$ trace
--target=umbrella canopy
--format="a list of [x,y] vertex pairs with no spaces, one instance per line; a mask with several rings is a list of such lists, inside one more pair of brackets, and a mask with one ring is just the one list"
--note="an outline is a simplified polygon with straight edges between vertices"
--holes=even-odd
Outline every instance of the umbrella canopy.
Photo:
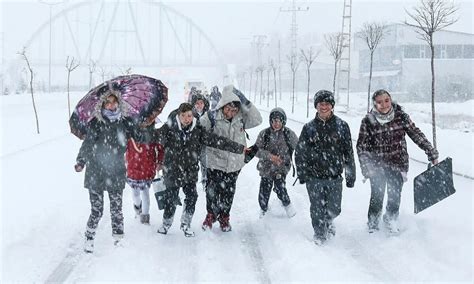
[[69,121],[71,132],[82,140],[87,132],[87,128],[89,123],[96,115],[101,106],[97,105],[102,103],[101,97],[108,91],[118,92],[121,97],[121,101],[124,105],[124,111],[123,116],[132,118],[136,124],[140,124],[148,120],[153,119],[160,114],[168,99],[168,88],[159,80],[147,76],[134,74],[130,75],[120,76],[103,83],[89,91],[78,103]]

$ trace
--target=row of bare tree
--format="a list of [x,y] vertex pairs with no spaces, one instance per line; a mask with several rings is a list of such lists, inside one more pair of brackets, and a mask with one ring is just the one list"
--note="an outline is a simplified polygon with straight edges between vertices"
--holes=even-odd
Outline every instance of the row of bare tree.
[[[420,4],[413,8],[412,12],[405,10],[411,21],[405,20],[404,23],[414,29],[421,39],[429,45],[431,52],[431,97],[432,119],[433,146],[437,149],[436,134],[435,93],[434,45],[434,33],[454,24],[458,19],[453,16],[458,9],[451,1],[445,0],[420,0]],[[369,50],[370,58],[370,63],[367,98],[367,112],[370,112],[371,102],[371,84],[374,52],[380,43],[388,34],[387,24],[380,22],[365,22],[362,27],[355,35],[366,43]],[[306,67],[307,83],[306,115],[308,118],[310,106],[309,104],[310,88],[311,66],[322,50],[317,50],[310,46],[307,50],[300,49],[300,56],[293,54],[287,56],[288,64],[292,73],[292,112],[294,114],[296,73],[298,69],[300,62],[304,62]],[[341,33],[335,33],[333,34],[326,34],[324,37],[326,47],[334,60],[333,91],[335,94],[338,65],[343,52],[343,37]],[[263,72],[266,67],[262,65],[255,68],[249,67],[250,83],[251,84],[253,70],[257,75],[254,99],[257,95],[258,75],[259,73],[261,78],[260,103],[262,98]],[[275,107],[278,105],[276,93],[276,70],[282,66],[276,66],[274,60],[270,58],[267,70],[273,70]],[[267,108],[269,105],[269,94],[267,94]],[[239,74],[245,79],[246,72]],[[267,79],[267,83],[270,79],[269,73]],[[281,86],[280,88],[280,101],[281,99]]]

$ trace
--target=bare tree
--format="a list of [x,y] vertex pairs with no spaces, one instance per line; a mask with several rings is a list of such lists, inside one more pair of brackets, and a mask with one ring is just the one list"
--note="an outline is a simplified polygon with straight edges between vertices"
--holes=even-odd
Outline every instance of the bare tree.
[[254,101],[256,104],[258,89],[258,76],[260,71],[259,70],[260,67],[256,67],[255,71],[256,77],[255,88]]
[[259,103],[261,106],[262,102],[263,86],[263,71],[265,70],[265,66],[264,65],[260,65],[262,66],[259,66],[260,79],[260,88]]
[[29,80],[30,86],[30,92],[32,100],[32,103],[35,115],[37,131],[37,134],[40,134],[39,126],[39,122],[38,115],[35,103],[33,85],[34,73],[32,69],[28,58],[26,54],[26,49],[25,46],[21,52],[18,52],[18,54],[22,56],[22,57],[25,61],[30,74],[30,82]]
[[132,67],[129,67],[125,69],[121,69],[120,67],[120,71],[122,75],[128,75],[132,74]]
[[[333,87],[333,92],[335,95],[335,90],[337,71],[337,65],[341,58],[343,50],[343,37],[342,33],[334,33],[332,34],[328,34],[324,35],[326,46],[334,59],[334,66]],[[338,101],[338,96],[337,99]]]
[[310,48],[306,51],[302,49],[301,50],[301,60],[305,62],[307,74],[307,97],[306,101],[307,107],[307,117],[309,117],[309,108],[310,88],[310,70],[311,66],[321,51],[320,50],[316,50],[312,47],[308,47]]
[[99,73],[101,77],[102,82],[105,82],[106,75],[108,74],[107,71],[107,69],[105,67],[101,66],[97,67],[99,68]]
[[433,144],[434,148],[437,148],[436,133],[435,99],[435,81],[434,58],[434,33],[443,29],[455,23],[459,18],[452,18],[458,9],[451,1],[441,0],[421,0],[419,6],[413,8],[413,12],[405,11],[408,15],[415,23],[411,23],[405,20],[405,24],[414,28],[419,37],[423,40],[430,46],[431,54],[431,73],[432,77],[431,88],[432,116],[432,122]]
[[80,64],[79,62],[75,62],[75,58],[73,56],[70,62],[69,60],[69,56],[67,56],[66,63],[66,65],[65,66],[68,72],[67,81],[67,90],[68,108],[68,114],[69,118],[71,116],[70,103],[70,76],[71,72],[75,70]]
[[370,66],[368,87],[367,106],[367,113],[370,109],[371,83],[373,66],[373,58],[374,52],[378,45],[384,37],[386,33],[387,26],[382,23],[373,22],[369,23],[367,22],[363,24],[361,29],[357,34],[358,37],[365,41],[369,49],[370,55]]
[[97,66],[95,61],[91,60],[90,60],[88,68],[89,68],[89,89],[93,88],[92,87],[92,78],[94,71],[95,73],[96,67]]
[[289,61],[290,67],[292,74],[292,113],[294,113],[295,97],[295,93],[296,77],[296,73],[300,63],[300,61],[296,54],[292,54],[286,57]]
[[251,97],[252,81],[253,73],[253,68],[251,65],[248,69],[249,75],[249,93],[248,95],[250,99]]
[[274,89],[274,93],[275,107],[277,107],[278,106],[277,101],[277,83],[276,72],[278,68],[278,67],[273,59],[271,59],[269,65],[271,66],[269,66],[273,72]]
[[268,63],[267,74],[267,88],[266,93],[267,103],[267,107],[269,107],[270,93],[270,88],[269,90],[270,82],[270,71],[271,73],[270,59]]

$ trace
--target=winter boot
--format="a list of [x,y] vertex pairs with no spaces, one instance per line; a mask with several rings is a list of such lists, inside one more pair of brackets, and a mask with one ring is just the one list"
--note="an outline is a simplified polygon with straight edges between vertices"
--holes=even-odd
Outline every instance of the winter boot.
[[315,233],[313,237],[313,241],[315,244],[319,246],[323,246],[326,241],[326,238],[323,237]]
[[84,247],[84,252],[89,253],[93,253],[94,247],[94,239],[91,237],[87,237],[85,238]]
[[216,220],[215,215],[211,213],[207,213],[206,217],[202,225],[202,230],[205,231],[210,230],[212,229],[212,225]]
[[193,231],[191,230],[190,226],[192,219],[193,215],[189,213],[188,213],[184,210],[182,215],[181,218],[181,224],[180,229],[185,233],[183,234],[187,237],[194,237],[195,235]]
[[220,225],[221,230],[224,232],[228,232],[232,230],[232,228],[229,221],[230,217],[228,214],[221,214],[218,218]]
[[371,234],[379,230],[379,217],[371,216],[369,216],[367,224],[368,228],[368,232]]
[[140,215],[140,222],[145,225],[150,225],[150,214],[144,214]]
[[134,205],[134,210],[136,214],[136,216],[140,216],[142,212],[142,205],[141,202],[139,206],[136,206],[134,203],[133,207]]
[[290,218],[291,218],[296,215],[296,212],[291,203],[286,206],[284,206],[286,213],[289,219]]
[[172,224],[173,220],[172,218],[166,219],[164,217],[163,222],[163,223],[157,231],[157,233],[163,234],[166,235]]
[[384,223],[390,234],[397,234],[400,232],[397,220],[395,218],[391,218],[387,215],[384,215],[383,218]]
[[117,247],[122,246],[123,234],[113,234],[114,243],[115,247],[116,245]]
[[331,222],[329,223],[328,224],[327,233],[327,237],[330,238],[334,237],[336,234],[336,229],[335,225]]

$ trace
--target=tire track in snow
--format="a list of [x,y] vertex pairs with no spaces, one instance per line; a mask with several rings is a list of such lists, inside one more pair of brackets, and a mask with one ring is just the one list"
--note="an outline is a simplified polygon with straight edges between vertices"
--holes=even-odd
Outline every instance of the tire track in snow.
[[255,234],[249,225],[247,225],[243,233],[242,243],[247,249],[249,253],[252,263],[252,267],[257,276],[257,278],[259,283],[271,283],[271,280],[267,271],[257,238]]
[[374,280],[378,282],[399,282],[400,280],[396,277],[396,273],[392,273],[391,269],[387,269],[383,264],[382,261],[378,260],[376,256],[367,252],[369,251],[354,237],[345,235],[340,238],[339,241],[343,248],[350,252],[350,255],[353,259],[362,264],[362,267],[367,268],[371,268],[366,270],[368,274],[372,275],[375,279]]
[[48,277],[45,281],[45,283],[64,283],[68,278],[71,273],[84,256],[84,254],[81,249],[81,248],[77,246],[77,242],[74,242],[69,245],[68,252],[62,260]]

